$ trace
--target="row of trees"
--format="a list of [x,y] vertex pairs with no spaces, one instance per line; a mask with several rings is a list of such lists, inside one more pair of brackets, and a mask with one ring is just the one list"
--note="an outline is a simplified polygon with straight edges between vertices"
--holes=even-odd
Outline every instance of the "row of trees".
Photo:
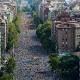
[[[8,39],[7,44],[7,50],[6,48],[7,51],[13,48],[13,45],[16,45],[20,31],[19,27],[20,21],[19,15],[15,16],[12,22],[9,22],[7,26],[8,26],[8,35],[7,33],[8,38],[7,41]],[[13,72],[15,68],[16,64],[15,59],[12,55],[7,61],[5,64],[4,60],[5,61],[4,57],[2,60],[2,68],[0,70],[0,80],[13,80]]]
[[[16,46],[20,32],[20,29],[19,26],[20,26],[21,19],[20,19],[21,18],[20,15],[21,15],[21,12],[20,13],[18,12],[18,14],[15,16],[12,21],[10,21],[8,20],[7,29],[8,29],[7,35],[8,37],[7,37],[7,47],[6,48],[7,51],[9,51],[9,50],[13,49],[14,46]],[[14,75],[13,74],[14,73],[14,70],[16,66],[16,60],[15,60],[15,57],[13,55],[12,56],[10,55],[10,57],[6,60],[3,57],[1,61],[2,61],[2,66],[0,70],[0,80],[14,80]],[[6,61],[6,62],[5,62]]]
[[35,24],[36,27],[38,27],[38,25],[43,23],[43,22],[39,17],[37,12],[33,10],[32,12],[33,24]]
[[51,37],[51,30],[52,22],[49,20],[45,21],[43,24],[39,24],[36,31],[37,36],[40,40],[43,46],[47,51],[51,51],[55,52],[56,50],[56,43],[54,39],[52,42]]
[[[52,70],[57,76],[58,74],[57,78],[58,77],[62,80],[79,80],[79,58],[77,56],[70,54],[63,53],[65,54],[63,55],[64,54],[60,55],[56,54],[54,55],[50,55],[49,58],[49,62]],[[38,16],[38,15],[35,10],[35,8],[33,8],[32,17],[33,17],[33,21],[37,28],[36,32],[37,36],[40,40],[43,46],[47,51],[51,51],[56,52],[56,43],[55,38],[52,42],[51,37],[51,28],[52,24],[50,20],[48,20],[44,22],[41,20],[40,19]],[[79,51],[79,46],[78,49]]]
[[59,74],[60,77],[58,77],[62,79],[60,80],[79,80],[79,58],[77,56],[69,54],[66,54],[62,56],[60,55],[51,55],[49,56],[50,62],[49,60],[51,68],[51,69],[58,74]]
[[40,40],[44,48],[48,51],[50,51],[55,52],[56,50],[56,41],[54,39],[52,42],[51,37],[51,32],[52,22],[49,20],[48,20],[44,22],[42,21],[37,12],[35,8],[36,7],[32,7],[32,12],[33,24],[35,24],[36,28],[37,28],[36,31],[37,36]]
[[[13,80],[13,73],[16,65],[15,58],[11,56],[7,61],[6,63],[3,62],[2,64],[3,66],[0,71],[0,80]],[[3,59],[3,61],[4,61],[4,60]]]
[[8,37],[7,46],[7,50],[11,49],[12,47],[13,49],[13,45],[15,45],[18,39],[18,36],[20,32],[19,25],[20,21],[18,16],[16,16],[13,20],[13,21],[8,23]]

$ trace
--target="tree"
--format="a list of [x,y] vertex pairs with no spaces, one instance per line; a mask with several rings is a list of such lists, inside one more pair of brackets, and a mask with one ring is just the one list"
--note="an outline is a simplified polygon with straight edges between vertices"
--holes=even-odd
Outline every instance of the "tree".
[[59,67],[61,71],[63,80],[78,80],[79,78],[79,73],[78,75],[79,71],[79,58],[77,56],[71,55],[67,55],[63,56],[60,60],[61,61],[59,65]]
[[49,38],[51,35],[51,26],[52,26],[50,21],[46,21],[45,23],[39,25],[36,31],[37,36],[42,40],[44,38]]
[[9,73],[13,73],[14,70],[16,65],[15,58],[14,57],[10,57],[8,60],[8,61],[5,66],[6,66],[6,72]]
[[40,25],[38,26],[36,32],[37,36],[40,40],[43,46],[47,51],[51,51],[55,52],[56,50],[56,43],[54,39],[53,41],[50,39],[51,35],[51,28],[52,24],[51,21],[48,20],[42,24],[38,24]]
[[38,27],[39,24],[44,22],[39,18],[37,11],[36,13],[36,11],[32,11],[32,13],[33,21],[36,27]]
[[3,75],[3,71],[1,69],[0,71],[0,77],[4,76]]
[[13,80],[13,79],[12,75],[8,74],[4,74],[1,78],[0,76],[0,80]]
[[18,39],[18,36],[20,32],[20,27],[19,29],[20,23],[20,13],[19,15],[17,14],[13,19],[13,21],[8,23],[8,36],[7,47],[7,51],[13,48],[13,45],[15,45]]
[[50,55],[49,58],[49,62],[54,75],[55,80],[56,80],[56,77],[58,80],[59,76],[59,67],[60,59],[57,54],[53,54],[55,55]]
[[35,7],[31,5],[31,9],[32,13],[34,11],[36,11]]
[[30,12],[31,11],[29,7],[27,6],[25,7],[23,7],[22,10],[24,12]]
[[53,54],[55,55],[50,55],[49,58],[49,62],[52,70],[58,70],[60,61],[59,56],[58,58],[57,54]]
[[13,44],[16,44],[18,37],[18,32],[17,32],[15,27],[17,27],[13,24],[15,23],[9,23],[8,28],[8,39],[7,46],[7,50],[8,50],[12,48],[13,48]]
[[[13,56],[10,56],[10,58],[8,58],[7,62],[3,63],[3,66],[1,67],[0,74],[0,80],[13,80],[13,72],[15,68],[16,64],[15,59]],[[5,59],[4,58],[4,60],[5,60]]]
[[21,21],[19,12],[14,18],[12,22],[13,24],[14,22],[15,27],[17,32],[20,33],[20,28],[19,28]]
[[66,54],[64,55],[53,55],[49,56],[50,62],[49,60],[50,64],[50,65],[52,69],[53,70],[57,70],[61,78],[61,80],[78,80],[79,78],[79,58],[77,56],[70,54]]

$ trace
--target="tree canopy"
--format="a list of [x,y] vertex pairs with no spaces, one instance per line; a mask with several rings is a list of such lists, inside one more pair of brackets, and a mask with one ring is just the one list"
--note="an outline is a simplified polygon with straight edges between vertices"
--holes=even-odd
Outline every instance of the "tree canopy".
[[10,57],[7,62],[6,65],[6,72],[11,73],[13,73],[14,70],[16,65],[15,60],[15,58],[14,57]]
[[78,80],[79,78],[79,58],[77,56],[70,54],[69,55],[65,55],[61,57],[58,55],[54,55],[56,56],[52,55],[49,57],[50,61],[49,60],[50,63],[50,67],[51,65],[52,70],[56,70],[59,71],[60,76],[62,80]]
[[38,26],[36,32],[37,36],[40,40],[43,45],[43,47],[49,51],[54,51],[55,52],[56,43],[54,39],[53,42],[50,38],[51,36],[51,32],[52,22],[48,20],[46,21],[42,24],[38,24],[40,25]]
[[36,13],[36,11],[32,11],[33,22],[37,28],[39,24],[44,22],[39,18],[37,11]]
[[13,43],[15,45],[18,39],[18,36],[20,32],[19,24],[20,24],[19,16],[15,16],[13,20],[13,21],[8,23],[8,37],[7,46],[7,50],[14,48],[13,47]]

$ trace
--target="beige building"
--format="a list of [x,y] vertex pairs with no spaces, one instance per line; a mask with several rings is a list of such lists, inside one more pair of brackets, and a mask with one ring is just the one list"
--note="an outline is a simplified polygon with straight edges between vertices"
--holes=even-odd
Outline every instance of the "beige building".
[[77,48],[77,47],[80,43],[80,23],[75,23],[75,48]]
[[57,43],[58,50],[59,52],[68,51],[74,51],[76,49],[80,42],[80,23],[76,21],[72,20],[72,19],[68,13],[67,12],[63,12],[59,15],[58,16],[56,20],[57,21],[53,21],[52,33],[51,34],[52,38],[55,36]]

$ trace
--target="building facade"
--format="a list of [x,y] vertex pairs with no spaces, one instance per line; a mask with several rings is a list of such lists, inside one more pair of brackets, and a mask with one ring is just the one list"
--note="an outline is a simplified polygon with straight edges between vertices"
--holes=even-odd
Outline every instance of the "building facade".
[[71,52],[75,50],[80,42],[80,26],[79,22],[72,20],[72,19],[68,13],[67,12],[63,12],[59,15],[58,16],[56,20],[56,21],[53,22],[54,26],[53,24],[52,30],[52,34],[50,35],[55,36],[57,43],[58,52],[70,51]]
[[55,18],[58,12],[66,8],[66,7],[65,3],[66,4],[65,0],[44,0],[40,3],[39,8],[39,12],[41,19],[45,20],[46,19],[51,18],[49,19]]
[[13,18],[16,16],[17,12],[16,8],[17,10],[16,5],[16,1],[14,0],[1,0],[0,3],[0,32],[1,36],[0,34],[1,40],[1,53],[5,53],[6,48],[7,44],[5,43],[7,43],[7,39],[8,35],[7,36],[8,30],[8,23],[11,22],[12,22]]
[[5,49],[6,50],[7,38],[7,29],[6,22],[1,16],[0,19],[0,33],[1,43],[0,41],[1,47],[1,53],[4,53]]

